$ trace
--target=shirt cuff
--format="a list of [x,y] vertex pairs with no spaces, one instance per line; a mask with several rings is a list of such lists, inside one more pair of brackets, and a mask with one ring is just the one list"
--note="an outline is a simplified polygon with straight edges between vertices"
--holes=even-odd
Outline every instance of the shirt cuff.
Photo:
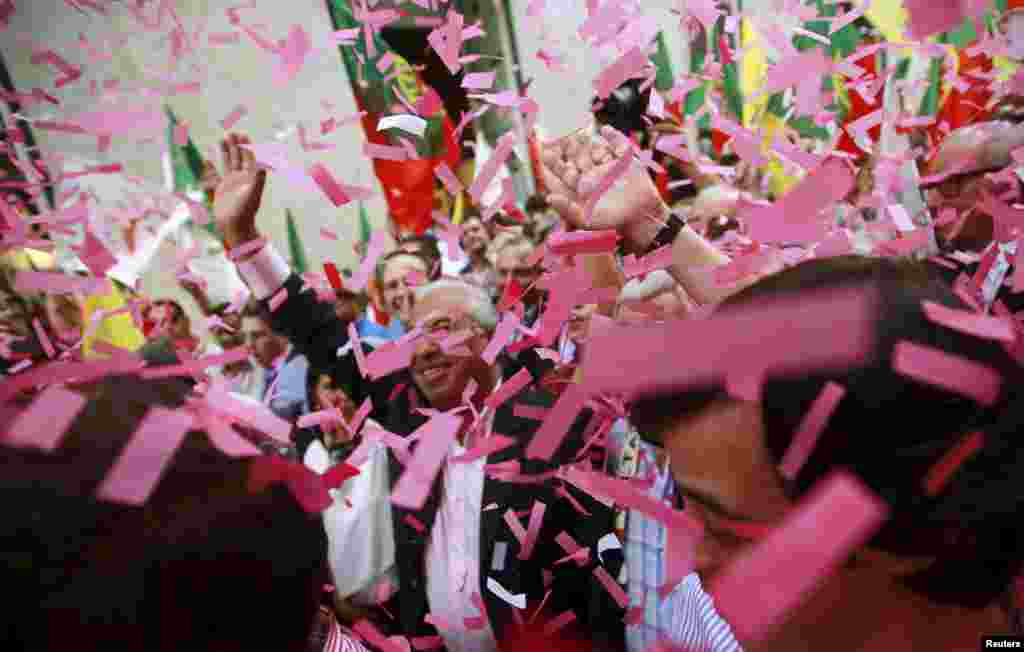
[[291,274],[291,270],[287,262],[276,250],[272,244],[268,243],[246,260],[237,264],[239,274],[249,287],[257,300],[264,300],[270,297],[282,287]]

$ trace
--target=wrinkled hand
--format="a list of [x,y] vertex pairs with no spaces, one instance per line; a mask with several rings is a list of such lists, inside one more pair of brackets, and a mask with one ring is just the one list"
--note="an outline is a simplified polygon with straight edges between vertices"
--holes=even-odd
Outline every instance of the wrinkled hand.
[[231,134],[220,144],[224,160],[224,173],[216,189],[213,210],[217,225],[224,237],[227,246],[232,247],[259,238],[255,218],[259,209],[266,179],[266,172],[258,167],[254,155],[241,146],[250,142],[248,138],[241,135]]
[[627,137],[613,128],[605,126],[600,130],[600,138],[581,131],[545,145],[542,153],[543,171],[549,190],[549,203],[571,227],[595,230],[614,229],[619,231],[628,245],[635,249],[642,249],[651,241],[668,215],[668,209],[662,201],[645,167],[638,161],[634,161],[626,173],[598,201],[588,222],[585,217],[585,205],[601,182],[623,157],[633,155],[633,146]]

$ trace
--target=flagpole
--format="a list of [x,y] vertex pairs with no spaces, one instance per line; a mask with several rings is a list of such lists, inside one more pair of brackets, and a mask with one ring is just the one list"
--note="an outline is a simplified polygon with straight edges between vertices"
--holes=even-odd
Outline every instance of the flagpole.
[[[512,35],[512,17],[507,0],[491,0],[494,4],[494,10],[499,14],[499,34],[501,42],[502,55],[502,64],[509,79],[515,80],[517,95],[521,92],[523,82],[514,39]],[[525,157],[516,156],[519,164],[519,170],[510,170],[517,194],[521,201],[534,194],[535,190],[533,182],[532,163],[530,159],[528,137],[520,110],[512,109],[513,126],[518,137],[519,143],[526,155]]]

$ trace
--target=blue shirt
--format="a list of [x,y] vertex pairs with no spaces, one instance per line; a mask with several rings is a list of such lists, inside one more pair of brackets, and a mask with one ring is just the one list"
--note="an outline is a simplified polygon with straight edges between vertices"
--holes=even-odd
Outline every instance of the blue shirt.
[[386,341],[393,341],[402,337],[406,332],[405,328],[398,319],[392,318],[387,328],[365,317],[356,321],[357,332],[360,338],[369,337],[374,337]]

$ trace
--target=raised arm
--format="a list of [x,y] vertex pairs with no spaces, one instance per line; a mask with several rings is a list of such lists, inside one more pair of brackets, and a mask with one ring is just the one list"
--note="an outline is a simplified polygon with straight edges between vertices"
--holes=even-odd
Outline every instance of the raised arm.
[[[271,244],[267,243],[250,250],[236,262],[239,273],[257,299],[269,310],[269,300],[283,289],[288,295],[276,310],[270,311],[270,322],[274,331],[288,338],[292,344],[314,367],[334,370],[353,389],[353,400],[359,402],[370,392],[350,354],[339,359],[338,350],[349,343],[347,325],[336,317],[332,307],[318,301],[312,290],[303,291],[303,282]],[[266,179],[266,172],[259,168],[252,153],[242,146],[250,141],[244,136],[231,134],[221,144],[224,161],[224,173],[215,195],[214,214],[228,251],[250,248],[263,239],[255,224]]]
[[[671,215],[669,207],[662,201],[643,166],[636,161],[624,175],[599,201],[590,220],[586,220],[583,205],[589,192],[593,190],[623,156],[632,156],[632,145],[624,135],[610,127],[603,127],[599,136],[580,131],[546,146],[543,155],[544,176],[552,192],[549,202],[567,222],[579,228],[618,230],[628,248],[638,253],[645,253]],[[673,263],[668,271],[693,300],[701,304],[715,303],[725,298],[731,290],[715,286],[709,274],[700,273],[700,269],[729,263],[729,258],[689,227],[684,226],[675,237],[673,244]]]

